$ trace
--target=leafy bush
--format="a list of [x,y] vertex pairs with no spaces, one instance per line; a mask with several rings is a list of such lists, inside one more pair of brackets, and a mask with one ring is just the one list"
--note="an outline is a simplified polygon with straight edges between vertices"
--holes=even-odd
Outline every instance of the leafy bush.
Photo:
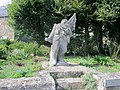
[[0,69],[2,65],[3,66],[8,64],[8,62],[6,60],[2,59],[0,59]]
[[8,60],[13,62],[14,63],[18,61],[19,60],[27,60],[29,58],[28,54],[24,52],[24,50],[15,49],[12,53],[11,52],[7,58]]
[[46,46],[42,45],[41,45],[36,52],[37,55],[40,56],[48,56],[50,52],[50,48]]
[[99,56],[95,56],[94,59],[95,63],[101,65],[114,65],[114,61],[109,57]]
[[26,53],[30,54],[28,55],[32,54],[36,54],[36,50],[38,49],[38,44],[34,43],[26,43],[26,45],[24,47],[25,54]]
[[6,59],[8,53],[7,49],[7,45],[3,44],[0,44],[0,58],[2,59]]
[[31,55],[31,54],[41,56],[48,56],[50,51],[50,48],[46,46],[42,45],[41,45],[39,48],[37,43],[34,43],[30,42],[32,43],[27,43],[19,41],[14,41],[4,40],[0,40],[0,58],[3,59],[7,59],[11,61],[20,60],[24,60],[32,56]]
[[11,44],[15,42],[13,41],[11,41],[7,39],[0,39],[0,44],[10,45]]
[[16,42],[10,45],[9,46],[9,50],[19,49],[23,49],[26,44],[25,42],[17,41]]
[[38,44],[32,43],[18,42],[17,40],[17,42],[10,45],[9,48],[11,51],[17,49],[21,49],[22,50],[23,49],[25,53],[29,54],[29,55],[36,52],[37,48],[38,48]]
[[17,41],[1,40],[0,41],[0,78],[16,78],[25,77],[29,77],[34,75],[34,72],[41,70],[42,68],[40,63],[36,63],[33,59],[33,56],[29,55],[32,54],[36,54],[36,52],[40,51],[39,53],[42,55],[47,55],[48,47],[44,46],[43,46],[39,48],[38,49],[38,44],[34,43],[28,43]]
[[0,59],[7,59],[7,57],[9,53],[8,46],[14,42],[9,40],[5,39],[7,40],[1,40],[0,38]]
[[110,42],[109,49],[110,47],[109,51],[110,49],[110,56],[114,58],[115,58],[120,55],[120,44],[119,44],[116,42]]

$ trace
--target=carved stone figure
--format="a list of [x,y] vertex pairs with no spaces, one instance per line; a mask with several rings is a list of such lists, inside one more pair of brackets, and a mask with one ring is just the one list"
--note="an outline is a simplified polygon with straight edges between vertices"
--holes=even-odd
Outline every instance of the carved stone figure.
[[72,31],[75,30],[76,16],[75,12],[72,17],[67,21],[67,19],[64,19],[60,22],[62,23],[54,24],[54,25],[52,30],[48,38],[45,38],[45,41],[47,41],[53,44],[51,46],[50,56],[50,60],[49,64],[50,66],[61,65],[67,65],[67,64],[63,59],[65,52],[67,52],[67,46],[70,41],[70,39],[72,35]]

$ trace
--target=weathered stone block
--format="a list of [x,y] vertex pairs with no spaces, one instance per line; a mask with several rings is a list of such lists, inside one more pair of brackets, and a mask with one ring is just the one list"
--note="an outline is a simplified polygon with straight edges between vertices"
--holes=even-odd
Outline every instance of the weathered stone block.
[[56,80],[57,86],[56,85],[57,89],[58,90],[82,90],[84,87],[84,83],[83,85],[84,80],[80,78],[65,78],[63,79],[58,79]]
[[120,90],[120,87],[109,87],[107,88],[105,89],[107,90]]
[[119,87],[120,85],[120,79],[109,79],[111,80],[106,80],[104,86],[107,87]]
[[54,66],[56,67],[52,67],[47,70],[49,71],[51,76],[54,78],[58,79],[59,78],[72,78],[79,77],[83,75],[85,73],[96,72],[91,69],[87,68],[83,66]]
[[54,80],[50,75],[46,75],[46,76],[37,77],[25,78],[11,79],[1,79],[0,82],[0,90],[55,90],[55,84]]
[[98,90],[120,90],[120,72],[116,73],[112,73],[106,74],[94,75],[95,79],[96,78],[98,86]]

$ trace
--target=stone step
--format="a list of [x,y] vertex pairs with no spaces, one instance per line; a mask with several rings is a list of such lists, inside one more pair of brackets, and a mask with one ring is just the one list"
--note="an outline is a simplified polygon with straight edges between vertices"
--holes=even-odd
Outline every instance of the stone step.
[[84,90],[85,81],[83,79],[79,78],[63,78],[65,79],[61,78],[63,79],[56,79],[56,90]]
[[62,72],[50,72],[50,74],[54,79],[63,78],[70,78],[81,77],[82,74],[83,76],[83,72],[82,71],[76,72],[78,71],[64,71]]
[[50,74],[54,79],[63,78],[73,78],[80,77],[86,73],[91,72],[95,72],[91,69],[87,68],[83,66],[55,66],[48,69],[48,70]]

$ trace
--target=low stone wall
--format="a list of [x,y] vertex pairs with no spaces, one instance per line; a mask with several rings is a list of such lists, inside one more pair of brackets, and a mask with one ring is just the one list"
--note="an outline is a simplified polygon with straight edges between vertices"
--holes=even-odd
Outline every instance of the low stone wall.
[[75,66],[57,66],[53,67],[45,68],[46,69],[39,72],[39,76],[31,77],[27,78],[23,77],[24,78],[10,79],[0,79],[0,90],[84,90],[85,82],[81,77],[83,75],[89,73],[97,73],[93,75],[97,82],[98,88],[98,90],[120,90],[120,72],[118,73],[106,74],[102,74],[94,70],[83,66],[77,65]]
[[54,66],[56,67],[52,67],[46,68],[46,69],[39,72],[39,76],[26,78],[25,77],[21,78],[13,79],[0,79],[0,90],[69,90],[67,89],[72,90],[84,90],[84,81],[81,77],[81,75],[84,75],[84,73],[91,72],[93,72],[93,70],[85,67],[83,66]]
[[102,74],[94,75],[94,77],[97,81],[98,86],[98,90],[120,90],[120,72],[116,72],[118,73],[114,73]]
[[53,79],[50,75],[44,75],[46,76],[35,77],[25,78],[11,79],[0,79],[0,90],[55,90],[55,83]]

